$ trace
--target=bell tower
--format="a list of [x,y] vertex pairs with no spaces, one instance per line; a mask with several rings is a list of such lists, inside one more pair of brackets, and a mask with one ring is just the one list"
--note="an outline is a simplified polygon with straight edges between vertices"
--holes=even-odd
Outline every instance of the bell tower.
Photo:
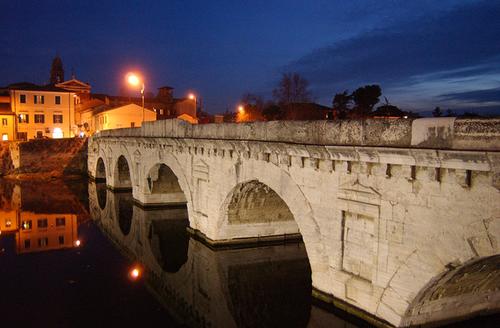
[[50,82],[51,84],[55,84],[60,83],[64,81],[64,71],[62,61],[60,57],[56,55],[56,56],[53,60],[51,68],[50,77]]

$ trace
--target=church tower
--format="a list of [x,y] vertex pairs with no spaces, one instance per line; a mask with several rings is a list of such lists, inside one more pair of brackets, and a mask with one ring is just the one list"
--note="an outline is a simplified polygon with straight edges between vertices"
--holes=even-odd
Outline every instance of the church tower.
[[60,83],[64,81],[64,71],[62,61],[60,57],[56,56],[53,60],[51,68],[50,77],[50,82],[51,84],[55,84]]

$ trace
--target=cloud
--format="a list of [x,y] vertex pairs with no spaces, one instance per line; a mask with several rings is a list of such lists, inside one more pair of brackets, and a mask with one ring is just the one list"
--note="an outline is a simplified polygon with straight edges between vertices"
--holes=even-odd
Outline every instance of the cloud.
[[330,87],[334,92],[369,83],[379,83],[384,87],[397,87],[411,82],[414,77],[446,71],[449,76],[441,76],[444,78],[477,75],[488,71],[493,66],[500,67],[500,43],[498,39],[500,28],[500,3],[483,1],[458,7],[433,15],[418,17],[411,21],[379,28],[350,39],[317,49],[286,66],[284,70],[293,70],[301,73],[310,80],[313,87],[321,88]]
[[443,100],[455,100],[469,102],[500,102],[500,88],[494,88],[488,89],[469,91],[465,92],[449,93],[437,96]]

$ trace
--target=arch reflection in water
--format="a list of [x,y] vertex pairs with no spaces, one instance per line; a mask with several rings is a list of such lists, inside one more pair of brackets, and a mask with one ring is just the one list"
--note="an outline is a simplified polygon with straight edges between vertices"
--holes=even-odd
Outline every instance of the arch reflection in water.
[[[130,235],[124,236],[116,226],[116,221],[108,219],[104,215],[119,217],[117,213],[103,211],[95,217],[97,224],[122,252],[144,266],[144,279],[157,299],[184,323],[190,326],[235,327],[274,327],[278,326],[301,327],[311,326],[320,327],[326,316],[331,326],[333,315],[311,306],[311,272],[304,245],[300,243],[252,248],[213,250],[200,241],[187,235],[185,229],[188,224],[187,212],[185,208],[174,208],[146,210],[134,204]],[[108,191],[108,200],[118,197],[114,192]],[[346,324],[334,318],[334,323]],[[117,206],[109,207],[116,212]]]

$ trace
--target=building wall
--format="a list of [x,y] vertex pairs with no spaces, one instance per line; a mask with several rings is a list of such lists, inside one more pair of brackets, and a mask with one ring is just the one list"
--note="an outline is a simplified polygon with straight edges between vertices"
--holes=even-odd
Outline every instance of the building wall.
[[[19,254],[26,253],[74,247],[77,239],[77,216],[74,214],[42,214],[30,212],[20,212],[20,224],[19,231],[16,235],[17,250]],[[47,219],[47,227],[40,227],[39,222]],[[64,225],[56,225],[59,219],[64,219]]]
[[[17,129],[18,133],[26,133],[28,139],[33,139],[39,136],[52,138],[55,137],[74,137],[75,121],[75,110],[73,93],[69,92],[39,91],[11,90],[11,105],[12,111],[17,115]],[[44,123],[35,123],[35,114],[40,115],[44,115]],[[34,103],[34,96],[44,96],[44,103]],[[62,123],[54,123],[54,115],[62,115]],[[29,122],[25,123],[20,122],[21,115],[29,117]],[[25,103],[20,102],[21,95],[25,95],[26,99]],[[60,104],[56,104],[55,96],[60,96]],[[55,129],[60,129],[62,136],[54,133]]]
[[[121,128],[139,127],[142,125],[143,115],[143,111],[142,107],[134,104],[128,104],[130,105],[123,106],[100,113],[93,117],[93,125],[96,131]],[[144,109],[144,121],[156,121],[156,113],[148,109]]]
[[15,115],[11,114],[4,114],[0,113],[0,141],[10,141],[15,139]]
[[180,100],[175,103],[175,105],[176,115],[179,116],[183,114],[187,114],[194,118],[196,118],[196,113],[195,100],[187,99],[183,99],[185,100]]

